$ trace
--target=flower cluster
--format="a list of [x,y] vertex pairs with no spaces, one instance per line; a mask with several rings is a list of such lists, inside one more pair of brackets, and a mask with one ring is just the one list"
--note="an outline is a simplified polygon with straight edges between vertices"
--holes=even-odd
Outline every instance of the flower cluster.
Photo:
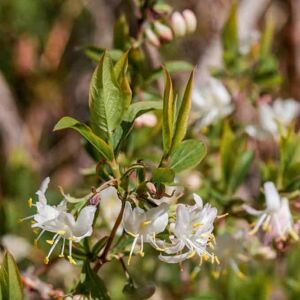
[[93,231],[92,226],[96,210],[96,206],[88,205],[81,210],[76,220],[72,214],[67,211],[66,201],[64,199],[58,206],[52,206],[47,203],[47,199],[45,195],[50,180],[48,176],[42,183],[40,188],[37,192],[38,200],[34,205],[31,198],[29,201],[29,206],[35,206],[37,211],[34,215],[28,217],[22,220],[33,219],[32,228],[39,228],[41,231],[36,239],[37,242],[46,231],[54,234],[53,238],[47,241],[51,246],[51,247],[45,259],[46,265],[49,261],[49,258],[60,241],[62,240],[62,244],[60,257],[64,257],[64,253],[66,241],[67,240],[69,244],[69,251],[67,257],[71,264],[76,264],[76,262],[72,256],[72,244],[80,242],[84,238],[91,235]]
[[168,224],[168,205],[164,203],[145,212],[144,210],[137,207],[133,209],[128,201],[126,204],[123,220],[123,225],[126,232],[134,237],[129,258],[129,262],[136,244],[138,241],[140,244],[140,254],[144,256],[143,247],[144,242],[147,242],[157,250],[163,253],[159,255],[160,260],[169,263],[179,263],[196,255],[201,259],[219,262],[218,258],[207,250],[208,245],[212,249],[215,241],[214,236],[212,233],[214,227],[213,224],[217,214],[216,208],[212,208],[209,203],[204,206],[202,200],[198,195],[194,194],[195,205],[191,205],[177,204],[175,217],[176,221],[170,223],[170,234],[167,241],[156,238],[156,235],[164,231]]

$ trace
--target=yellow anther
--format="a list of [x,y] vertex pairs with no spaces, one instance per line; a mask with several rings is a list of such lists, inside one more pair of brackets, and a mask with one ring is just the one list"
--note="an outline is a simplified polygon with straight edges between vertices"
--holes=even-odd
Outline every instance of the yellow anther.
[[218,279],[220,276],[220,271],[212,271],[212,276],[216,279]]
[[63,230],[60,230],[56,232],[60,235],[63,235],[67,232]]
[[165,250],[165,249],[158,247],[156,247],[156,250],[159,251],[164,252]]
[[196,228],[202,225],[203,225],[203,224],[199,222],[200,223],[195,223],[191,226],[194,228]]
[[196,252],[197,251],[193,251],[188,255],[187,259],[189,259],[195,256]]
[[144,252],[143,251],[139,251],[139,255],[142,257],[144,257]]
[[75,241],[77,239],[74,237],[69,237],[68,240],[71,241]]
[[44,263],[47,264],[49,263],[49,257],[47,255],[44,259]]
[[36,224],[37,222],[33,220],[31,220],[31,224]]
[[211,257],[211,263],[214,264],[215,258],[213,254]]
[[127,263],[129,267],[131,261],[132,255],[130,255],[128,259],[128,262]]
[[29,198],[27,202],[29,207],[31,208],[33,203],[31,202],[33,201],[32,198]]
[[204,254],[203,257],[204,260],[207,261],[209,260],[209,256],[206,254]]
[[213,242],[209,242],[208,245],[211,249],[214,249],[216,247],[211,243]]
[[64,258],[64,255],[63,254],[59,254],[58,258],[59,257],[60,258]]
[[33,229],[33,233],[38,234],[39,233],[38,229]]
[[218,257],[216,256],[215,255],[215,260],[218,265],[220,264],[220,261]]
[[247,235],[253,235],[257,233],[258,229],[259,228],[255,228],[253,229],[247,233],[249,234]]
[[51,245],[55,244],[54,243],[54,241],[52,240],[46,240],[46,244],[47,243]]
[[199,266],[201,266],[203,262],[203,257],[201,256],[200,255]]
[[246,275],[240,271],[236,273],[238,274],[237,275],[240,279],[245,280],[246,279]]
[[21,219],[19,219],[15,222],[18,224],[22,223],[24,221]]
[[147,226],[147,225],[151,224],[152,221],[150,220],[146,221],[144,221],[143,224],[143,226]]
[[67,256],[68,259],[71,264],[76,265],[77,265],[76,261],[74,260],[72,256]]
[[288,232],[292,238],[293,239],[296,241],[300,240],[299,239],[298,235],[297,234],[293,229],[289,229]]

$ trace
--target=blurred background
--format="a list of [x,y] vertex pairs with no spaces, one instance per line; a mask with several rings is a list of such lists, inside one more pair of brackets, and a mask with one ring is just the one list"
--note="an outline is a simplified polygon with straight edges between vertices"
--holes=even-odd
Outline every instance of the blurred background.
[[[26,201],[37,189],[41,180],[47,176],[51,176],[50,198],[59,199],[57,185],[63,186],[67,190],[78,189],[82,184],[81,170],[91,165],[91,160],[81,145],[80,137],[71,131],[53,133],[52,130],[56,122],[64,115],[70,115],[81,120],[86,120],[88,109],[87,104],[89,80],[96,64],[83,53],[84,46],[93,45],[109,49],[112,45],[114,21],[118,18],[123,5],[122,0],[0,0],[0,171],[0,234],[3,244],[11,244],[11,238],[15,244],[15,249],[20,249],[17,259],[30,255],[33,262],[38,265],[43,261],[44,253],[31,246],[33,238],[29,225],[20,226],[15,220],[30,214]],[[300,98],[300,2],[296,0],[241,0],[239,4],[238,22],[239,38],[247,45],[247,41],[256,39],[266,18],[271,16],[274,21],[275,34],[273,53],[278,60],[283,80],[278,88],[284,97]],[[176,10],[190,9],[194,11],[198,21],[197,30],[194,34],[162,47],[160,57],[154,57],[154,63],[158,65],[165,59],[184,59],[199,67],[200,73],[210,67],[219,67],[222,62],[222,51],[220,34],[228,16],[231,5],[231,0],[186,0],[186,1],[168,1]],[[75,278],[59,276],[53,271],[55,275],[48,280],[56,286],[69,286]],[[275,293],[271,299],[285,299]],[[27,239],[12,239],[16,234]],[[69,267],[67,263],[63,269],[67,272]],[[37,272],[44,273],[41,267]],[[28,268],[25,262],[23,269]]]

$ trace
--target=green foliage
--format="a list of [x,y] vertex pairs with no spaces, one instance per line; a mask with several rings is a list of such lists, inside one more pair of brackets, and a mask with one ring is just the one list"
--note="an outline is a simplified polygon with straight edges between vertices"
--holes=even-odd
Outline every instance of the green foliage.
[[155,183],[173,183],[175,175],[175,173],[172,169],[168,168],[158,168],[154,170],[152,176],[151,181]]
[[19,271],[17,266],[12,255],[7,251],[6,251],[4,255],[3,261],[2,264],[0,268],[0,299],[21,300],[23,299],[23,288]]
[[89,96],[90,118],[91,126],[94,132],[110,144],[111,142],[112,131],[121,123],[122,117],[125,109],[125,105],[121,88],[117,80],[113,67],[112,61],[108,53],[105,52],[102,56],[98,65],[92,77],[90,85]]
[[254,151],[246,151],[246,141],[244,136],[236,136],[230,127],[228,123],[225,123],[220,147],[221,163],[222,184],[228,194],[233,194],[243,181],[248,172],[254,158]]
[[174,135],[173,136],[171,150],[176,148],[184,138],[185,136],[188,124],[190,109],[191,109],[192,95],[193,78],[194,72],[192,72],[189,78],[180,107],[175,125]]
[[162,134],[163,146],[164,154],[166,154],[170,151],[172,144],[174,120],[174,103],[173,88],[172,81],[170,75],[166,69],[164,70],[165,80],[165,87],[163,101],[163,113]]
[[205,145],[201,141],[195,140],[186,140],[179,144],[177,148],[175,148],[171,155],[170,162],[170,167],[177,172],[181,172],[197,166],[205,156],[207,151]]
[[99,153],[103,155],[108,161],[112,160],[114,156],[113,153],[111,146],[106,143],[103,139],[98,136],[86,125],[82,123],[81,123],[75,119],[70,117],[64,117],[54,126],[54,131],[70,128],[71,128],[75,130],[81,134],[87,141],[95,147],[95,149],[99,151]]
[[104,283],[100,277],[91,269],[88,261],[86,261],[83,266],[82,271],[80,275],[80,280],[73,292],[74,295],[78,295],[77,294],[86,296],[94,300],[109,300],[110,298],[107,291]]

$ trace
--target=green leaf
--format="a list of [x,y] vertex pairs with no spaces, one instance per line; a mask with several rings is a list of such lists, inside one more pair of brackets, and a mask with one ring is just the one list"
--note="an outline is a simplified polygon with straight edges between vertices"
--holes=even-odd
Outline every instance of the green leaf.
[[[180,60],[176,61],[168,61],[164,63],[164,66],[167,71],[171,74],[177,73],[180,72],[190,72],[193,70],[194,66],[191,64],[185,61],[181,61]],[[147,79],[147,83],[149,83],[160,78],[164,73],[162,68],[157,68],[159,69],[155,69]]]
[[197,166],[205,156],[207,151],[206,146],[201,141],[190,139],[192,140],[186,140],[180,144],[177,148],[175,148],[171,155],[170,163],[170,167],[177,172],[180,172]]
[[134,284],[132,280],[129,280],[126,284],[123,289],[123,293],[132,299],[136,300],[147,299],[154,295],[155,290],[155,286],[152,284],[151,283],[146,285],[138,285]]
[[129,51],[126,51],[120,58],[115,65],[114,68],[115,75],[118,82],[120,86],[123,96],[124,106],[124,110],[126,110],[130,104],[132,99],[132,93],[128,78],[127,78],[126,74],[128,66],[128,57]]
[[0,268],[0,292],[1,299],[18,300],[22,300],[23,298],[23,288],[19,271],[14,259],[12,255],[7,251],[6,250],[4,257],[3,262]]
[[80,280],[75,289],[73,292],[74,294],[78,294],[87,296],[94,300],[109,300],[110,298],[106,289],[105,284],[101,278],[91,269],[88,261],[86,261],[83,266],[82,271],[80,275]]
[[126,18],[124,14],[122,14],[117,20],[114,27],[114,32],[113,39],[114,48],[124,50],[130,42],[129,29],[128,24]]
[[175,171],[169,168],[158,168],[154,170],[153,173],[151,180],[152,182],[157,183],[173,183],[175,175]]
[[[102,48],[100,48],[93,46],[87,46],[83,48],[83,50],[86,56],[92,59],[98,63],[101,57],[106,50]],[[121,50],[115,49],[110,49],[112,50],[108,50],[108,52],[111,57],[113,61],[117,61],[121,57],[123,53]]]
[[78,132],[91,144],[109,161],[113,160],[113,152],[111,146],[107,144],[104,140],[99,137],[86,125],[82,123],[81,123],[75,119],[70,117],[64,117],[54,126],[54,131],[71,128],[77,131]]
[[94,132],[106,141],[111,142],[111,136],[113,131],[121,122],[125,106],[123,99],[123,94],[115,76],[111,59],[108,53],[106,51],[102,56],[98,65],[92,77],[90,85],[89,96],[90,115],[91,126]]
[[237,2],[238,1],[234,0],[232,4],[231,10],[227,21],[223,29],[222,36],[222,41],[224,52],[223,56],[224,60],[225,63],[230,66],[235,65],[235,66],[240,62],[237,60],[237,56],[239,53],[239,43],[238,38],[237,15],[238,7]]
[[145,113],[150,111],[157,110],[162,110],[163,108],[163,102],[161,101],[145,101],[143,102],[137,102],[130,105],[128,109],[125,113],[123,117],[123,121],[132,123],[136,118]]
[[220,152],[221,156],[221,167],[222,177],[224,185],[227,185],[228,182],[230,177],[231,171],[233,164],[232,158],[232,154],[236,155],[234,148],[232,148],[233,143],[235,139],[235,137],[228,123],[225,123],[221,140]]
[[228,188],[229,192],[234,193],[240,185],[244,179],[249,169],[254,158],[255,154],[253,151],[246,151],[239,157],[238,157],[236,161],[229,181]]
[[184,138],[186,133],[191,105],[192,97],[192,92],[193,78],[194,72],[192,72],[189,78],[184,94],[181,105],[179,110],[178,115],[176,122],[176,126],[171,148],[173,149],[177,147]]
[[173,129],[174,107],[173,88],[172,81],[170,75],[166,69],[164,69],[165,81],[165,87],[163,101],[163,114],[162,131],[162,135],[164,154],[168,153],[172,145]]

